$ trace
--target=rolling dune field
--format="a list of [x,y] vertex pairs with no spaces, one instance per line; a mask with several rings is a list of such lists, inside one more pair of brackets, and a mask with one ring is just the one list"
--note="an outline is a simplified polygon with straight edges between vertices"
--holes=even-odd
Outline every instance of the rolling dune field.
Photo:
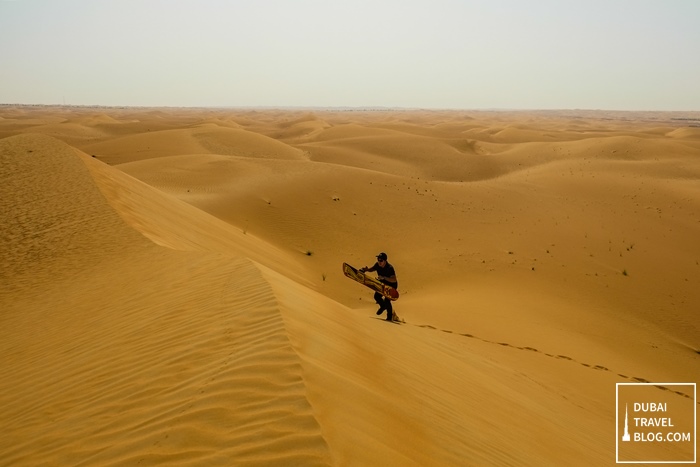
[[[0,111],[0,419],[0,465],[581,465],[615,465],[617,432],[616,383],[698,383],[700,359],[700,113],[685,112],[360,110],[356,109],[176,109],[1,106]],[[369,267],[383,250],[396,269],[401,297],[393,306],[402,322],[390,324],[377,314],[371,291],[342,276],[341,263]],[[673,408],[677,427],[693,429],[698,402],[691,386],[660,386],[653,393]],[[644,459],[692,459],[694,443],[645,443],[632,455]]]

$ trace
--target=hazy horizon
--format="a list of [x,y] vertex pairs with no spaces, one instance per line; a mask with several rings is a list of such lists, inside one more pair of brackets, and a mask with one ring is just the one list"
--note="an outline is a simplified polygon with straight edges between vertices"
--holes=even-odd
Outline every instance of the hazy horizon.
[[351,4],[315,0],[248,2],[207,1],[194,3],[181,0],[166,2],[107,1],[98,3],[84,1],[0,0],[0,102],[10,104],[159,107],[394,108],[509,110],[585,109],[647,111],[700,111],[700,61],[692,59],[700,53],[700,2],[681,0],[662,2],[622,0],[612,1],[539,1],[534,5],[516,1],[362,1]]

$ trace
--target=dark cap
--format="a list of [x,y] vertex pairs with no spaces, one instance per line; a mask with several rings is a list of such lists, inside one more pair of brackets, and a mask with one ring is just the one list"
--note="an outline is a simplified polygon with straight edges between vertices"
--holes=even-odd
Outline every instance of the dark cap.
[[381,253],[377,255],[377,259],[382,260],[386,260],[388,259],[386,253],[382,252]]

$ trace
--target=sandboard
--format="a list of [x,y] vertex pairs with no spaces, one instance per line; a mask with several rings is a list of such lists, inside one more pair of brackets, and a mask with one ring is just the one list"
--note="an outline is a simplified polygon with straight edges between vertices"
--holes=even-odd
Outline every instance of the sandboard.
[[385,297],[393,301],[397,300],[399,297],[398,291],[392,287],[384,284],[375,278],[371,277],[346,263],[343,263],[343,271],[346,276],[371,289],[379,293]]

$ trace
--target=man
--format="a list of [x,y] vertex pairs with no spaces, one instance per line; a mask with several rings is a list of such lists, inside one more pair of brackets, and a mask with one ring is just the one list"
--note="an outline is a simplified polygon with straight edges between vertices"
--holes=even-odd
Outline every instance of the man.
[[[370,268],[366,267],[366,266],[360,269],[361,272],[371,272],[376,271],[378,275],[378,280],[384,284],[392,287],[398,290],[398,283],[394,268],[387,260],[388,259],[387,254],[383,252],[376,256],[377,262]],[[378,292],[375,291],[374,298],[376,302],[380,307],[376,315],[381,315],[385,309],[387,312],[387,321],[392,321],[393,317],[393,310],[391,300]]]

